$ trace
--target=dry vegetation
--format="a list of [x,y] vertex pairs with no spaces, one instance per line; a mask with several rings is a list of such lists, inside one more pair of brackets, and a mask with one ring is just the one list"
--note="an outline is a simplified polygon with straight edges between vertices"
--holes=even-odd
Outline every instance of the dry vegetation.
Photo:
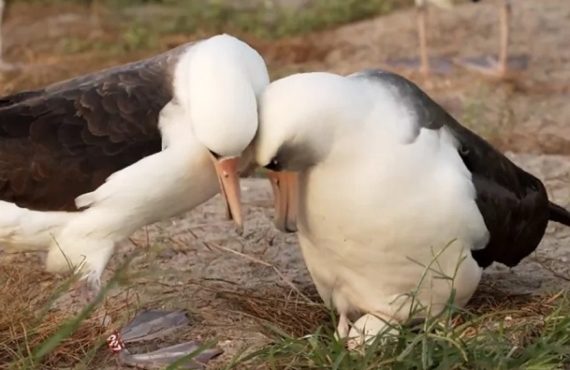
[[117,317],[118,313],[125,309],[125,303],[119,298],[109,298],[108,302],[115,301],[98,310],[97,314],[82,321],[75,327],[71,335],[63,339],[56,350],[51,350],[41,357],[41,348],[47,344],[49,339],[54,337],[58,331],[62,331],[62,326],[69,325],[70,321],[69,312],[62,310],[48,310],[50,304],[63,290],[70,286],[69,282],[54,278],[41,270],[41,265],[28,264],[29,268],[23,270],[21,265],[1,264],[0,269],[0,280],[3,284],[0,288],[0,309],[2,313],[0,317],[0,364],[9,364],[14,368],[20,369],[33,368],[41,362],[43,368],[57,368],[82,363],[88,358],[93,356],[93,351],[106,336],[107,330],[100,325],[101,314]]

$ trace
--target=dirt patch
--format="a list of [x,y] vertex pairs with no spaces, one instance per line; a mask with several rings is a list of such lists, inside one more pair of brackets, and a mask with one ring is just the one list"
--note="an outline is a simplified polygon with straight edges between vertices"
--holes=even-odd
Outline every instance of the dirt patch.
[[[132,315],[141,308],[178,308],[190,311],[192,324],[190,329],[169,340],[173,342],[194,339],[216,339],[226,352],[217,362],[222,365],[244,348],[252,350],[268,342],[263,323],[269,322],[294,335],[307,334],[328,320],[328,313],[321,307],[302,259],[295,235],[278,233],[274,228],[271,221],[273,211],[269,183],[263,179],[246,179],[243,184],[247,225],[245,235],[241,237],[234,233],[231,224],[224,220],[225,208],[218,196],[184,216],[150,226],[134,234],[132,242],[125,242],[118,248],[106,273],[107,279],[129,254],[139,253],[132,263],[128,280],[115,294],[124,293],[115,302],[124,302],[127,285],[132,298],[131,307],[124,310]],[[543,294],[570,287],[569,258],[570,230],[551,223],[543,241],[535,253],[512,270],[501,266],[493,266],[486,271],[481,288],[499,301],[515,296]],[[510,155],[515,161],[544,180],[552,198],[566,207],[570,206],[570,157],[560,156]],[[0,266],[12,265],[40,274],[41,262],[36,255],[0,256]],[[98,356],[101,363],[112,365],[115,359],[103,349]],[[122,316],[114,315],[115,325],[120,324]]]
[[[136,289],[141,296],[152,295],[153,288],[162,291],[167,287],[175,291],[176,299],[170,303],[176,307],[189,308],[200,319],[187,335],[219,338],[227,351],[220,363],[228,360],[237,348],[254,348],[267,342],[261,322],[266,320],[296,335],[311,333],[319,323],[326,322],[327,314],[322,310],[303,261],[295,236],[277,232],[271,222],[273,214],[269,183],[263,179],[248,179],[243,184],[247,226],[245,237],[238,237],[231,229],[231,225],[223,221],[225,209],[218,196],[184,217],[148,227],[148,233],[140,232],[135,237],[141,245],[149,237],[153,246],[160,246],[160,251],[154,258],[142,257],[135,267],[141,271],[157,269],[170,272],[170,277],[157,278],[161,273],[150,275]],[[485,273],[482,285],[486,290],[492,290],[497,301],[518,295],[544,294],[570,287],[570,270],[567,262],[570,258],[570,230],[552,223],[538,250],[514,269],[508,269],[503,266],[493,266]],[[544,180],[551,198],[566,207],[570,207],[570,157],[564,156],[513,155],[512,158],[519,164]],[[129,253],[133,247],[121,246],[118,255]],[[119,263],[120,258],[115,258],[113,264]]]

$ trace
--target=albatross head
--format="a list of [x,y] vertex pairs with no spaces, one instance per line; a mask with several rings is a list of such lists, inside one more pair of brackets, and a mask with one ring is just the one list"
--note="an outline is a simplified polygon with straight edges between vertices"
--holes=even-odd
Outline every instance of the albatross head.
[[252,141],[258,128],[258,98],[269,82],[267,68],[261,56],[250,46],[234,37],[224,34],[207,39],[196,44],[181,60],[176,68],[174,80],[176,98],[184,108],[192,124],[193,131],[197,138],[208,150],[213,161],[228,209],[229,215],[242,230],[242,219],[240,205],[239,174],[239,158]]
[[337,123],[350,121],[350,116],[358,104],[352,97],[351,90],[355,88],[345,77],[333,74],[320,72],[296,74],[273,82],[265,90],[261,99],[260,126],[254,142],[255,158],[258,165],[270,170],[269,175],[274,192],[274,204],[277,214],[275,222],[278,229],[287,232],[296,231],[297,195],[297,174],[327,160],[328,155],[335,142],[334,138],[339,135]]

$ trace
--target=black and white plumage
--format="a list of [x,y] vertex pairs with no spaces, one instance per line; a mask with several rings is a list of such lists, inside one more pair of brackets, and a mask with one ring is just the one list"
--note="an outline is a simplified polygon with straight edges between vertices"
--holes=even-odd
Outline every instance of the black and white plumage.
[[144,225],[182,213],[209,199],[222,189],[234,220],[241,226],[241,215],[239,207],[238,159],[254,137],[258,124],[257,97],[269,82],[266,66],[260,55],[245,43],[229,35],[221,35],[191,44],[187,44],[152,58],[112,68],[52,85],[40,90],[23,92],[0,99],[0,246],[18,249],[50,247],[46,264],[49,271],[65,271],[70,263],[83,271],[95,286],[116,244]]
[[[570,213],[549,200],[541,181],[518,167],[481,138],[464,127],[413,83],[397,75],[380,71],[367,71],[346,77],[325,73],[297,74],[271,83],[262,96],[259,132],[254,142],[256,163],[274,171],[271,175],[277,212],[277,226],[283,230],[294,231],[297,227],[301,248],[310,273],[323,300],[337,309],[340,314],[338,332],[341,337],[355,337],[350,343],[353,347],[384,329],[387,321],[403,322],[413,312],[413,317],[439,313],[448,304],[453,288],[455,304],[465,305],[478,285],[483,269],[495,261],[512,267],[534,251],[542,238],[549,220],[570,226]],[[348,317],[358,318],[350,331]]]
[[0,148],[3,160],[0,164],[0,187],[2,200],[15,203],[22,207],[38,210],[63,210],[76,211],[75,198],[97,188],[113,173],[145,157],[161,150],[161,134],[158,124],[160,111],[172,98],[172,79],[173,69],[180,54],[190,46],[184,46],[157,57],[58,83],[39,90],[19,93],[0,99],[0,126],[2,137]]

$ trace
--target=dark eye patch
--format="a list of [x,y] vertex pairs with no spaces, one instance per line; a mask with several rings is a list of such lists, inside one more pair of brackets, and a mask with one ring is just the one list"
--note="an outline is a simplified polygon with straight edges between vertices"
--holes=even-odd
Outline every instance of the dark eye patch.
[[264,167],[265,168],[269,170],[275,171],[279,171],[282,170],[282,166],[277,157],[274,157],[270,162],[269,164]]

